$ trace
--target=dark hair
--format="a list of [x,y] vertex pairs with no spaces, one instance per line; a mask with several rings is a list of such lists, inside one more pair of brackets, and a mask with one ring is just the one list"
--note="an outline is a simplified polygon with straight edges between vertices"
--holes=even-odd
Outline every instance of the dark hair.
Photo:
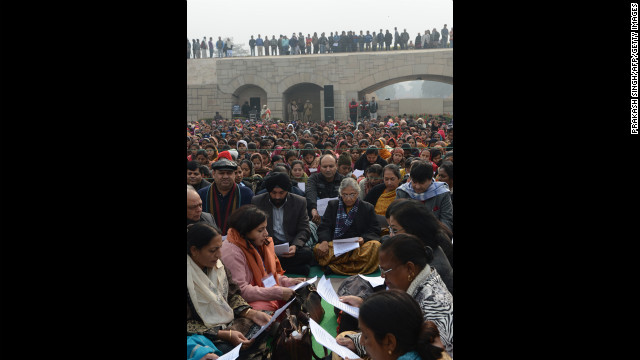
[[412,180],[418,183],[422,183],[433,178],[434,171],[432,166],[426,162],[422,160],[418,160],[411,163],[410,174]]
[[367,298],[361,306],[359,313],[359,320],[372,331],[377,342],[381,343],[387,334],[391,334],[395,337],[397,346],[395,350],[396,354],[404,354],[410,351],[417,351],[422,360],[435,360],[441,358],[443,350],[430,342],[435,338],[433,327],[429,321],[424,321],[424,314],[415,299],[406,292],[394,289],[386,291],[376,292]]
[[402,179],[399,168],[396,164],[387,164],[383,169],[382,173],[383,175],[385,171],[388,170],[392,171],[394,174],[398,179]]
[[204,223],[195,223],[187,226],[187,254],[191,256],[191,247],[194,246],[198,249],[202,249],[202,248],[210,243],[213,238],[221,234],[220,229],[214,226]]
[[427,246],[416,236],[409,233],[402,233],[394,236],[383,242],[379,250],[388,252],[390,253],[403,264],[405,264],[409,261],[413,263],[421,270],[429,263],[433,260],[433,247]]
[[442,156],[442,153],[440,149],[438,148],[432,148],[434,149],[430,149],[430,155],[432,159],[438,155]]
[[247,145],[247,149],[250,150],[248,149],[256,150],[257,148],[256,144],[254,142],[249,142]]
[[283,158],[281,155],[273,155],[272,159],[271,157],[271,162],[274,163],[280,162],[285,160]]
[[194,171],[198,170],[199,172],[201,164],[198,162],[194,160],[187,162],[187,170]]
[[425,245],[430,247],[435,250],[437,246],[441,247],[445,253],[452,253],[453,247],[450,239],[452,234],[448,228],[441,222],[436,217],[433,212],[418,200],[410,199],[396,199],[388,205],[385,215],[388,220],[392,215],[397,223],[403,228],[406,233],[414,235],[420,239]]
[[304,168],[304,164],[302,160],[294,160],[291,165],[291,168],[292,170],[294,166],[298,164],[302,166],[303,170]]
[[202,155],[206,158],[208,159],[208,156],[206,150],[202,149],[198,150],[193,158],[195,159],[196,158],[200,155]]
[[254,174],[253,163],[251,160],[244,159],[239,163],[239,167],[240,166],[245,163],[247,164],[250,170],[250,174],[252,175]]
[[383,169],[381,165],[376,163],[369,166],[366,170],[366,174],[373,173],[378,174],[376,175],[382,176],[383,172]]
[[358,143],[359,146],[363,144],[367,145],[368,147],[369,143],[367,139],[361,139]]
[[449,178],[453,181],[453,162],[449,161],[443,161],[440,166],[441,169],[442,167],[447,174]]
[[410,157],[406,159],[404,164],[405,168],[405,169],[409,169],[409,173],[410,171],[412,162],[416,159],[414,157]]
[[378,148],[374,145],[369,145],[366,150],[365,155],[374,154],[378,155]]
[[297,152],[293,150],[288,150],[285,155],[285,160],[287,160],[292,157],[295,157],[297,160]]
[[255,205],[251,204],[247,204],[242,206],[232,213],[228,219],[227,224],[229,228],[234,228],[243,238],[267,219],[267,214]]
[[315,154],[316,154],[314,150],[305,148],[300,152],[302,152],[302,156],[303,158],[310,154],[314,156],[315,158]]

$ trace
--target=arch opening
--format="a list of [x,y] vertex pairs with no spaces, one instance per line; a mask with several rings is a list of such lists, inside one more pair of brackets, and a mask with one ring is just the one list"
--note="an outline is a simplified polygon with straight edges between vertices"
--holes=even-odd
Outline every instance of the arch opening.
[[[285,122],[290,123],[296,118],[300,122],[305,120],[304,111],[304,105],[307,101],[312,105],[310,121],[317,122],[321,121],[321,109],[322,111],[321,95],[322,87],[316,84],[310,83],[299,83],[290,87],[284,92],[282,97],[283,105],[283,118]],[[294,100],[298,108],[298,112],[295,116],[291,110],[291,105]]]

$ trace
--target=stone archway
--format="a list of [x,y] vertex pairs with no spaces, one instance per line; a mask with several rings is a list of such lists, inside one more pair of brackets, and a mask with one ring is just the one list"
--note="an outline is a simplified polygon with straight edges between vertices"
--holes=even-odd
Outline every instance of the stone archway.
[[[322,87],[316,84],[310,83],[300,83],[292,86],[285,90],[282,95],[283,107],[283,118],[285,122],[289,123],[293,121],[293,117],[289,115],[288,104],[290,104],[291,100],[296,100],[296,104],[301,100],[303,104],[308,100],[309,100],[313,107],[311,121],[318,122],[321,120],[321,108],[322,110],[321,95]],[[303,120],[303,118],[299,118],[299,122]]]
[[266,91],[262,88],[256,85],[251,84],[247,84],[241,86],[234,91],[231,96],[233,104],[236,104],[241,106],[246,102],[253,105],[255,100],[257,100],[258,108],[257,108],[259,116],[261,106],[267,103],[267,95]]

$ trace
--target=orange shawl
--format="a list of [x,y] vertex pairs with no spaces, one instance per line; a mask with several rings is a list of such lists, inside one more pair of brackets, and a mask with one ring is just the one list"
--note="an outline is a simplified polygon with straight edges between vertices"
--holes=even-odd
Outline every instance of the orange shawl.
[[[229,241],[240,248],[243,252],[253,275],[253,282],[260,287],[265,287],[261,280],[270,273],[273,274],[277,285],[280,286],[280,276],[284,274],[284,271],[275,253],[273,241],[271,237],[268,238],[270,244],[266,245],[263,245],[257,248],[253,246],[247,247],[248,241],[243,238],[234,228],[229,228],[227,235],[227,241]],[[265,259],[263,267],[263,258]]]
[[379,141],[381,144],[379,151],[380,157],[384,159],[385,160],[389,159],[392,155],[390,151],[387,149],[386,148],[386,142],[384,138],[380,138],[374,141],[374,145],[375,145],[375,141]]

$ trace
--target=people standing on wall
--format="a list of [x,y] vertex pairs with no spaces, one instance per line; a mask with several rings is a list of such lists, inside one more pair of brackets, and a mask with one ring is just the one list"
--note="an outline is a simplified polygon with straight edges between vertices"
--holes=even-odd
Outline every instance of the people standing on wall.
[[390,46],[393,39],[393,37],[391,33],[390,33],[388,29],[386,30],[385,39],[385,50],[388,51],[390,50]]
[[253,35],[251,35],[251,37],[248,43],[249,43],[250,49],[250,54],[251,56],[255,56],[255,51],[256,41],[253,37]]
[[221,39],[220,35],[216,43],[217,55],[217,57],[221,58],[223,57],[223,53],[224,43]]
[[310,34],[308,34],[305,40],[306,55],[307,54],[311,54],[312,52],[312,48],[313,38],[311,38]]
[[199,58],[200,58],[200,46],[199,41],[198,43],[196,39],[192,39],[192,43],[193,57],[194,59]]
[[401,49],[406,50],[407,50],[408,47],[409,35],[405,28],[403,32],[401,35]]
[[214,45],[212,39],[212,37],[210,37],[208,43],[209,53],[209,57],[212,58],[213,58]]
[[191,57],[191,43],[189,39],[187,37],[187,59],[190,59]]
[[[397,29],[397,27],[394,27],[394,50],[398,50],[397,49],[398,44],[401,44],[401,39],[400,34]],[[402,49],[402,44],[401,47]]]
[[436,28],[433,28],[431,36],[431,43],[433,48],[435,48],[439,47],[440,35]]
[[314,34],[312,38],[313,50],[313,54],[318,54],[319,52],[319,45],[318,47],[319,38],[316,31]]
[[449,47],[447,45],[448,41],[449,31],[446,24],[445,23],[443,29],[441,29],[441,46],[439,47],[445,48]]
[[326,51],[326,46],[328,42],[328,40],[323,31],[321,34],[321,36],[318,41],[319,50],[320,54],[324,54]]
[[369,103],[366,99],[366,97],[363,97],[362,101],[361,101],[359,106],[360,108],[360,117],[363,118],[367,117],[367,119],[370,115],[370,110]]
[[378,50],[382,51],[384,46],[385,40],[385,34],[383,34],[383,30],[381,28],[377,36],[378,48]]
[[277,49],[278,47],[278,41],[275,37],[275,35],[272,35],[272,39],[270,41],[271,51],[271,55],[275,56],[278,55]]
[[207,56],[207,50],[206,37],[204,37],[200,44],[201,56],[202,58],[206,58]]
[[415,49],[421,49],[422,47],[422,38],[420,33],[418,31],[418,33],[415,39]]
[[298,40],[299,54],[304,56],[306,48],[306,43],[305,38],[302,33],[303,32],[299,32],[298,36]]
[[373,38],[373,37],[369,32],[369,30],[367,30],[367,32],[365,36],[364,37],[364,42],[366,51],[371,51],[371,45]]
[[291,48],[290,55],[294,55],[299,54],[299,51],[298,40],[295,33],[293,33],[291,38],[289,40],[289,45]]
[[258,52],[258,56],[264,56],[264,40],[262,39],[260,34],[258,34],[258,38],[256,39],[255,44],[257,48]]
[[449,47],[452,48],[453,48],[453,26],[449,32]]
[[422,37],[422,48],[426,49],[429,48],[430,48],[430,43],[431,35],[429,30],[425,30],[425,32],[423,36]]

